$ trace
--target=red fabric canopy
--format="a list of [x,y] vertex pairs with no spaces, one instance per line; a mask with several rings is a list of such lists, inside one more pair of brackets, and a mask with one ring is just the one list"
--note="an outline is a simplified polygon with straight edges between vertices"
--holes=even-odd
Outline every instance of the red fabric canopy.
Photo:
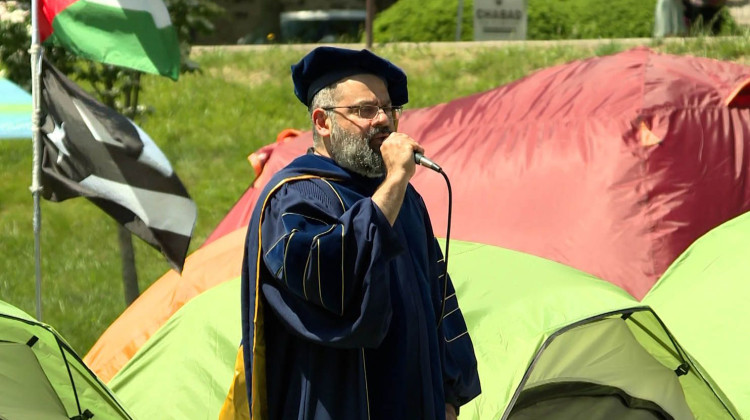
[[[749,159],[750,115],[745,87],[750,79],[749,67],[705,58],[659,54],[643,47],[617,54],[593,58],[545,69],[508,85],[432,107],[405,112],[399,128],[422,143],[428,156],[441,165],[450,178],[454,193],[451,237],[514,249],[567,264],[618,285],[640,300],[674,259],[698,237],[719,224],[750,209]],[[300,154],[312,143],[309,131],[295,138],[287,138],[258,151],[267,158],[258,179],[212,234],[207,242],[246,224],[257,193],[274,172]],[[428,204],[436,234],[443,236],[446,231],[447,191],[443,177],[423,168],[412,180]]]

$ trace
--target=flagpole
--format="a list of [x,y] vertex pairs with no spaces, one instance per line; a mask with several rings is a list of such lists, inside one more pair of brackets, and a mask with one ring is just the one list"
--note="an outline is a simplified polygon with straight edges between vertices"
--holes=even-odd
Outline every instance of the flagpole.
[[32,141],[33,149],[32,184],[30,188],[33,198],[33,221],[35,268],[35,279],[36,317],[38,321],[42,321],[42,307],[41,290],[42,286],[41,265],[41,242],[40,238],[41,226],[41,209],[40,202],[41,184],[40,180],[41,174],[41,145],[40,134],[41,94],[40,90],[41,66],[41,48],[39,40],[38,17],[38,0],[31,0],[31,19],[32,25],[30,53],[30,59],[33,109],[32,114]]

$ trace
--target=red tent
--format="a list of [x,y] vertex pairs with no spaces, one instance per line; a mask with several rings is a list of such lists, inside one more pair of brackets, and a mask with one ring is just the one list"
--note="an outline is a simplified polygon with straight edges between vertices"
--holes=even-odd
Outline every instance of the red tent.
[[[698,237],[719,224],[750,209],[750,67],[704,58],[659,54],[643,47],[617,54],[589,59],[545,69],[508,85],[432,107],[405,112],[399,128],[424,144],[426,155],[441,164],[450,179],[454,196],[451,237],[518,250],[569,265],[618,285],[640,300],[674,259]],[[197,278],[205,280],[206,268],[188,262],[179,283],[169,274],[157,282],[107,330],[85,359],[95,372],[115,371],[166,318],[160,317],[141,327],[156,307],[166,306],[163,296],[181,296],[177,302],[170,302],[164,317],[205,288],[192,284],[194,266]],[[210,265],[203,257],[218,239],[245,227],[258,193],[273,173],[312,145],[310,132],[295,136],[282,133],[277,141],[250,156],[259,176],[192,259]],[[425,198],[438,237],[446,233],[447,191],[443,176],[421,168],[412,181]],[[239,273],[239,251],[232,253],[232,269]],[[241,247],[241,240],[233,240],[231,247]]]
[[[545,69],[508,85],[440,105],[406,112],[399,127],[426,146],[426,154],[444,167],[454,190],[451,236],[463,240],[486,243],[529,253],[569,265],[618,285],[640,300],[672,261],[698,237],[719,224],[750,209],[750,151],[746,142],[750,139],[750,68],[736,64],[703,58],[659,54],[643,47],[617,54],[580,61]],[[246,225],[255,197],[271,174],[311,145],[310,132],[292,140],[278,142],[259,151],[268,159],[261,175],[208,239]],[[436,234],[446,233],[447,193],[443,177],[422,169],[412,180],[428,204]]]

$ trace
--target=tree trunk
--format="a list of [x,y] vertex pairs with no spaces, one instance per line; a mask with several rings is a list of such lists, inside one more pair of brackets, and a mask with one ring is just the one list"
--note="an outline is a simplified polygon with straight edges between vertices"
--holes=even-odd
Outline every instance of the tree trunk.
[[128,307],[139,295],[139,288],[135,263],[135,258],[132,240],[132,233],[124,227],[118,224],[118,233],[119,243],[122,265],[122,274],[125,302]]
[[[259,4],[260,13],[257,16],[257,20],[255,20],[254,25],[256,29],[253,32],[253,37],[257,39],[264,39],[268,42],[278,41],[281,35],[280,16],[283,9],[283,3],[277,0],[261,0]],[[273,37],[269,35],[273,33]]]
[[373,45],[373,24],[375,13],[375,4],[374,0],[366,0],[366,7],[365,30],[366,44],[366,48],[371,50]]
[[[133,244],[131,232],[123,226],[118,224],[118,239],[120,250],[122,270],[122,277],[125,302],[127,306],[133,303],[138,297],[140,293],[139,289]],[[132,119],[135,118],[138,99],[138,94],[140,90],[140,72],[132,72],[131,83],[126,84],[123,94],[125,101],[123,114]],[[109,92],[112,88],[114,81],[110,80],[111,84],[106,85]],[[114,99],[112,99],[108,105],[114,109]]]

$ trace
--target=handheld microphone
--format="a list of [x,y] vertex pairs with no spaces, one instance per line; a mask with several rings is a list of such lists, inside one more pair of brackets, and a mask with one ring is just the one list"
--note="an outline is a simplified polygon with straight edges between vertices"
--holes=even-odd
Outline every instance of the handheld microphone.
[[442,168],[434,162],[427,158],[421,153],[415,152],[414,155],[414,159],[416,163],[440,173],[442,172]]

